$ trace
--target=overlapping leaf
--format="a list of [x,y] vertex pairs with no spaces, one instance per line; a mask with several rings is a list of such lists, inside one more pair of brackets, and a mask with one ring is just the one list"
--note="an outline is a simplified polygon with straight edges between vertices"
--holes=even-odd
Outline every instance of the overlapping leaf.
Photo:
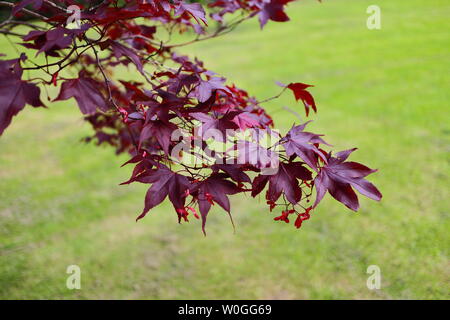
[[358,197],[352,188],[356,189],[360,193],[374,200],[380,201],[382,196],[379,190],[371,183],[364,178],[368,175],[377,171],[369,168],[357,162],[345,161],[354,149],[338,152],[335,157],[328,155],[328,162],[321,170],[317,177],[315,178],[314,183],[316,190],[316,198],[314,207],[316,207],[328,191],[332,197],[345,205],[352,210],[357,211],[359,207]]
[[312,168],[317,171],[317,165],[318,157],[320,157],[325,161],[327,160],[324,154],[319,150],[318,145],[321,144],[327,144],[321,137],[321,135],[316,134],[309,132],[305,132],[304,130],[309,121],[301,125],[295,126],[291,129],[283,140],[284,144],[283,145],[286,151],[286,154],[290,157],[295,155],[302,159],[306,164]]
[[68,80],[63,83],[61,90],[58,96],[54,101],[66,100],[73,97],[77,102],[81,112],[84,114],[90,114],[94,113],[99,109],[105,111],[109,109],[108,104],[102,92],[97,89],[101,86],[85,73],[81,72],[78,78]]
[[6,127],[8,127],[13,117],[19,113],[25,106],[27,104],[37,107],[44,106],[40,99],[40,89],[35,84],[21,80],[22,74],[22,69],[20,65],[20,59],[8,60],[6,61],[0,60],[0,134],[2,134]]
[[139,182],[153,184],[147,191],[145,199],[145,205],[143,211],[137,218],[137,220],[142,218],[153,208],[161,203],[168,196],[175,209],[183,209],[185,205],[186,193],[190,185],[187,177],[176,173],[165,167],[161,167],[156,170],[151,171],[139,180]]
[[195,184],[190,189],[192,194],[197,198],[200,212],[202,219],[202,229],[205,234],[205,228],[207,217],[212,205],[215,203],[219,204],[230,216],[230,203],[228,197],[241,191],[235,184],[228,180],[226,175],[219,173],[213,173],[212,175],[203,181]]
[[263,190],[269,181],[269,187],[266,194],[266,198],[275,203],[280,197],[283,194],[290,203],[297,204],[301,199],[302,195],[302,191],[299,185],[299,181],[297,180],[307,181],[312,179],[311,172],[300,163],[296,162],[292,162],[288,163],[281,163],[277,173],[273,175],[260,175],[254,179],[253,184],[252,196],[255,197]]

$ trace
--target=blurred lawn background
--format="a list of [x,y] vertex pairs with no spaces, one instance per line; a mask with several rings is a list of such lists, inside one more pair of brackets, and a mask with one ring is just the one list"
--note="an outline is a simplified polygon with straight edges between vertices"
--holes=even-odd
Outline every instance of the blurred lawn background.
[[[210,214],[207,227],[208,237],[203,236],[199,222],[194,219],[188,224],[178,225],[176,215],[167,202],[136,223],[135,218],[142,208],[146,189],[144,185],[117,186],[129,176],[131,168],[119,168],[128,156],[114,157],[114,150],[81,143],[80,139],[91,132],[82,121],[74,100],[52,104],[48,110],[28,108],[16,118],[0,139],[0,298],[5,299],[387,299],[449,299],[450,285],[449,254],[449,153],[450,146],[449,107],[449,24],[450,2],[443,0],[342,0],[319,2],[306,0],[289,5],[290,23],[269,23],[262,33],[254,20],[222,38],[196,44],[178,51],[203,59],[207,67],[225,76],[261,99],[275,95],[280,90],[273,81],[314,83],[313,92],[317,100],[319,112],[310,128],[314,132],[323,133],[336,150],[358,146],[352,158],[380,170],[370,178],[385,195],[381,203],[361,198],[361,211],[354,214],[328,196],[301,229],[272,221],[275,214],[268,211],[263,199],[233,198],[232,209],[237,227],[235,235],[226,214],[217,208]],[[283,132],[299,120],[281,107],[288,106],[303,115],[303,106],[294,103],[291,94],[266,105]],[[366,28],[366,7],[375,3],[382,7],[382,30],[372,32]],[[82,272],[82,290],[66,289],[66,267],[72,264],[80,265]],[[366,268],[372,264],[380,266],[382,274],[382,290],[369,291],[366,286]],[[14,53],[3,36],[1,52]]]

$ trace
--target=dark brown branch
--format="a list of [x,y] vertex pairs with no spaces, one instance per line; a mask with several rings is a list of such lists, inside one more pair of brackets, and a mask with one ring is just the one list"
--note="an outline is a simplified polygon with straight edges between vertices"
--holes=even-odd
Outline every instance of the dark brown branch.
[[251,16],[247,16],[245,17],[240,19],[226,26],[222,26],[220,27],[213,33],[204,37],[198,37],[190,41],[185,42],[183,43],[172,45],[166,46],[169,48],[174,48],[188,45],[210,39],[230,33],[232,31],[239,25],[243,22],[251,18]]
[[130,136],[130,138],[133,144],[136,149],[136,152],[139,153],[139,148],[137,143],[131,131],[129,126],[125,123],[125,117],[121,111],[120,108],[115,101],[113,96],[112,93],[111,87],[110,85],[111,81],[106,74],[102,65],[101,64],[97,49],[96,50],[95,46],[90,43],[89,39],[86,36],[84,37],[86,42],[91,45],[90,47],[93,51],[96,59],[96,63],[104,79],[105,85],[106,85],[109,97],[108,99],[111,104],[113,105],[116,110],[121,116],[123,120],[128,132]]
[[287,87],[284,87],[282,91],[278,94],[274,96],[261,101],[258,101],[258,105],[259,104],[265,103],[278,98],[286,91]]
[[0,34],[10,35],[19,37],[23,37],[24,35],[13,32],[6,30],[0,30]]
[[[7,24],[11,24],[14,25],[10,29],[14,28],[14,26],[18,26],[23,25],[27,26],[33,29],[40,30],[47,30],[47,29],[41,26],[25,21],[9,20]],[[0,25],[1,27],[1,23]]]
[[[39,19],[41,19],[45,21],[48,18],[42,15],[32,11],[25,8],[24,8],[20,10]],[[8,7],[12,8],[17,4],[9,2],[5,1],[0,1],[0,6]]]
[[68,11],[64,8],[59,6],[51,1],[47,0],[44,0],[45,3],[49,5],[62,11],[66,12]]

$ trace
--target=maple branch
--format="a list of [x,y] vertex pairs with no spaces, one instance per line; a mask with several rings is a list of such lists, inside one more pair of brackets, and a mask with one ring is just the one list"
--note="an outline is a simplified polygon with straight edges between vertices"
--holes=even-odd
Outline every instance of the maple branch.
[[149,38],[145,36],[141,35],[132,35],[127,37],[121,38],[124,40],[139,38],[148,42],[154,45],[160,45],[160,43],[153,41]]
[[[26,13],[44,21],[44,23],[46,19],[47,21],[47,17],[46,17],[42,15],[32,11],[25,8],[23,8],[19,11],[22,11]],[[5,1],[0,1],[0,6],[4,6],[12,8],[17,4]]]
[[2,27],[9,24],[12,20],[11,21],[12,17],[12,13],[6,20],[1,23],[0,22],[0,27]]
[[[15,26],[11,26],[11,29],[15,27],[16,26],[24,25],[29,27],[33,29],[40,30],[45,30],[47,29],[43,27],[29,22],[25,21],[10,20],[4,25],[8,24],[11,24]],[[0,28],[2,25],[3,24],[0,24]],[[5,20],[4,24],[6,22]]]
[[23,37],[24,35],[13,32],[6,30],[0,29],[0,33],[2,34],[15,36],[19,37]]
[[[101,64],[98,52],[95,47],[96,46],[91,45],[91,47],[94,53],[96,59],[96,63],[104,79],[105,84],[107,88],[109,96],[109,100],[120,114],[123,114],[120,112],[120,108],[116,103],[112,95],[112,91],[110,85],[111,80],[110,80],[106,74],[102,65]],[[85,35],[85,40],[89,43],[90,43],[87,37]]]
[[[88,8],[88,11],[93,11],[95,10],[108,1],[109,0],[104,0],[102,1],[96,5],[92,7]],[[92,4],[91,2],[90,5]]]
[[[105,85],[106,85],[109,97],[109,102],[113,105],[116,110],[121,116],[129,134],[132,142],[136,149],[136,152],[139,153],[139,148],[137,143],[129,127],[125,122],[125,115],[121,112],[120,108],[115,101],[112,92],[110,85],[111,80],[110,80],[106,74],[102,65],[101,64],[99,57],[98,52],[94,45],[91,44],[91,47],[94,53],[96,59],[96,63],[104,79]],[[90,43],[89,39],[85,36],[84,37],[85,41],[90,44]]]
[[66,12],[67,12],[67,9],[63,8],[49,0],[44,0],[44,4],[45,3],[53,7],[63,11]]
[[41,69],[52,66],[57,66],[55,65],[61,66],[62,63],[69,59],[76,50],[78,47],[75,45],[67,55],[62,59],[58,61],[53,63],[49,63],[44,65],[37,65],[34,67],[26,67],[22,69],[24,70],[34,70]]
[[284,87],[282,91],[280,93],[276,95],[261,101],[258,101],[258,104],[266,103],[267,102],[277,99],[286,91],[287,87]]
[[239,25],[243,22],[253,17],[249,15],[234,22],[229,25],[225,26],[221,26],[213,33],[209,35],[202,38],[199,36],[196,38],[192,40],[183,43],[171,45],[167,46],[167,48],[174,48],[188,45],[210,39],[230,33],[232,31]]

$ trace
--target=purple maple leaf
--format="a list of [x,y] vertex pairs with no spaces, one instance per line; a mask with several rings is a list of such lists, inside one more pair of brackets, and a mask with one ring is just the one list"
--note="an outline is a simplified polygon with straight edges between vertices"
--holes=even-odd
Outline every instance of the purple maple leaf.
[[202,229],[205,234],[205,228],[207,217],[211,207],[214,202],[220,205],[229,215],[231,220],[230,209],[230,203],[227,195],[232,195],[242,191],[234,183],[226,179],[227,175],[220,173],[213,173],[210,177],[203,181],[194,184],[190,191],[193,195],[197,197],[202,221]]
[[239,126],[240,130],[244,130],[248,128],[252,128],[260,126],[260,122],[257,118],[257,116],[249,112],[243,112],[239,114],[232,120]]
[[177,8],[175,12],[175,16],[180,16],[185,13],[186,13],[190,14],[200,25],[200,21],[201,21],[206,25],[207,25],[207,21],[205,12],[202,6],[198,3],[187,3],[181,2]]
[[16,60],[0,61],[0,136],[6,128],[11,123],[12,117],[16,115],[24,108],[27,103],[35,107],[44,106],[40,99],[40,89],[34,84],[21,80],[22,73],[22,69],[20,65],[20,59],[14,59]]
[[327,191],[331,194],[331,196],[352,210],[357,211],[359,207],[358,198],[352,187],[362,194],[374,200],[381,201],[382,195],[378,189],[371,183],[364,179],[366,176],[377,171],[369,168],[359,163],[355,162],[345,161],[348,157],[355,149],[351,149],[346,151],[338,152],[334,158],[330,153],[327,158],[327,164],[321,168],[320,172],[314,181],[316,192],[316,199],[314,205],[315,208],[322,199]]
[[221,170],[230,176],[232,180],[242,183],[243,182],[251,182],[251,180],[249,176],[244,172],[243,173],[242,167],[241,165],[227,164],[215,164],[210,168],[214,171],[212,172],[217,172]]
[[71,79],[64,82],[61,88],[61,90],[58,96],[54,101],[66,100],[70,98],[74,97],[77,102],[80,109],[83,114],[91,114],[96,112],[97,108],[103,111],[107,111],[109,108],[105,98],[102,93],[98,90],[99,84],[91,78],[84,75],[84,73],[80,71],[79,78]]
[[211,96],[215,90],[221,90],[225,92],[229,92],[229,91],[224,84],[225,79],[217,77],[212,77],[211,79],[207,80],[200,80],[199,83],[195,89],[190,96],[195,97],[200,101],[198,102],[206,102]]
[[39,10],[41,8],[43,1],[44,0],[23,0],[21,1],[15,5],[12,11],[12,14],[15,15],[24,8],[29,5],[33,5],[32,6],[35,10]]
[[143,177],[136,180],[143,183],[152,183],[152,185],[147,191],[145,199],[145,205],[143,210],[136,220],[143,218],[150,210],[161,203],[168,196],[173,205],[176,210],[184,209],[186,197],[186,192],[190,185],[189,181],[187,177],[176,173],[164,166],[162,166],[156,170],[150,171]]
[[167,155],[169,155],[169,150],[171,139],[172,134],[178,127],[172,123],[168,122],[164,122],[160,120],[154,121],[148,121],[145,125],[141,132],[139,143],[140,146],[148,139],[153,136]]
[[256,143],[247,141],[238,141],[236,146],[238,153],[237,157],[238,163],[243,164],[250,164],[260,169],[264,168],[273,167],[278,164],[279,158],[278,154]]
[[259,18],[261,29],[264,27],[266,23],[270,20],[278,22],[284,22],[289,21],[289,17],[287,15],[284,11],[284,5],[294,0],[272,0],[264,4],[259,14]]
[[116,41],[111,41],[110,44],[114,55],[117,59],[121,57],[124,57],[130,60],[136,67],[140,73],[144,74],[143,65],[139,56],[134,50],[130,48],[123,45]]
[[72,36],[66,35],[65,36],[67,29],[60,27],[53,29],[46,32],[33,30],[23,37],[23,41],[34,41],[34,44],[30,44],[24,43],[23,45],[28,48],[39,49],[36,53],[36,57],[37,56],[44,51],[47,55],[55,56],[59,55],[54,50],[64,49],[70,46],[72,42]]
[[266,198],[272,202],[276,202],[283,192],[289,202],[295,205],[301,200],[302,192],[297,179],[305,181],[311,180],[312,178],[311,172],[300,163],[296,162],[290,162],[288,163],[281,163],[278,172],[273,175],[260,175],[255,178],[252,184],[253,188],[252,193],[253,198],[260,193],[265,187],[268,181],[269,183],[269,187],[266,194]]
[[232,120],[241,112],[229,112],[224,115],[223,114],[220,118],[220,114],[215,113],[212,115],[210,115],[200,112],[189,113],[193,118],[202,122],[201,131],[202,137],[209,132],[207,131],[212,129],[217,130],[221,133],[221,136],[216,137],[219,141],[224,142],[226,141],[226,133],[227,129],[231,129],[235,130],[239,128],[237,124]]
[[310,121],[298,126],[294,126],[282,140],[286,153],[290,157],[296,155],[302,159],[306,164],[312,168],[317,171],[317,156],[321,157],[326,163],[326,159],[327,160],[325,156],[318,148],[315,144],[324,144],[328,145],[321,137],[321,135],[303,131],[306,126]]

